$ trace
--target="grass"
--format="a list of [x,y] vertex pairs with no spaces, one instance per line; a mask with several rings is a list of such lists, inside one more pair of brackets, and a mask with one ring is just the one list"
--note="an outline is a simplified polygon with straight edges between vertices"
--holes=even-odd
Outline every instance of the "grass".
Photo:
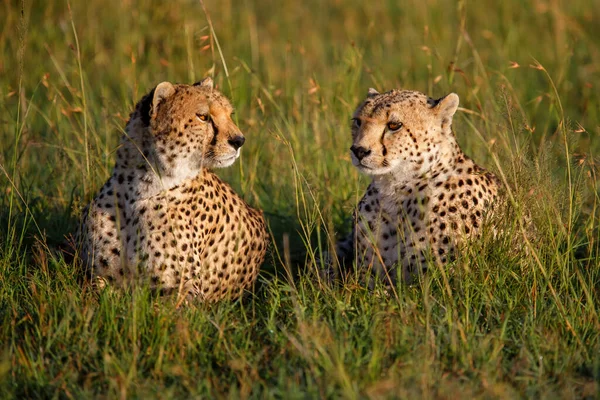
[[[600,3],[585,0],[520,2],[382,1],[205,1],[153,2],[149,1],[17,2],[5,0],[0,6],[6,21],[0,29],[0,261],[0,397],[5,398],[169,397],[368,398],[514,398],[518,397],[593,398],[600,396],[600,291],[599,214],[600,94]],[[236,106],[238,122],[248,140],[236,166],[218,172],[251,204],[264,210],[275,240],[254,292],[236,302],[175,308],[174,298],[153,296],[146,288],[95,293],[78,279],[81,271],[58,256],[57,247],[75,227],[81,209],[109,176],[118,139],[135,101],[160,81],[192,82],[210,74]],[[351,211],[369,182],[352,168],[348,155],[350,114],[371,86],[381,90],[410,87],[438,97],[452,91],[460,95],[462,107],[453,124],[464,151],[507,182],[516,211],[526,209],[536,225],[535,241],[516,222],[504,221],[504,235],[471,245],[447,271],[434,271],[415,285],[400,285],[395,296],[385,296],[380,287],[370,292],[355,281],[334,288],[321,283],[306,262],[330,248],[336,237],[349,230]]]

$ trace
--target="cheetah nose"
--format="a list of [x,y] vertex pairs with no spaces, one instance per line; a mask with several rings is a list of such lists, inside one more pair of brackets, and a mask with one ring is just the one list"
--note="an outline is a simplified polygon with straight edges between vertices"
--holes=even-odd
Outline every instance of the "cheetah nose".
[[235,138],[231,139],[228,140],[228,142],[233,148],[237,150],[238,149],[245,143],[245,137],[243,136],[236,136]]
[[371,152],[371,150],[367,150],[366,148],[362,147],[357,147],[353,145],[350,149],[354,154],[357,158],[358,160],[362,160],[364,157],[368,156]]

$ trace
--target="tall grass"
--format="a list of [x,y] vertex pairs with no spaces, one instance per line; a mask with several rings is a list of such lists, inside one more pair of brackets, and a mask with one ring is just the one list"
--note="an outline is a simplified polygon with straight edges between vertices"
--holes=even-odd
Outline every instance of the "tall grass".
[[[598,168],[600,149],[600,31],[597,25],[600,3],[582,0],[516,1],[317,2],[185,1],[170,2],[93,0],[85,2],[2,2],[4,24],[0,30],[0,144],[0,392],[3,398],[42,397],[435,397],[598,397],[600,376],[598,298],[600,281]],[[81,282],[78,267],[64,260],[57,249],[75,226],[81,209],[109,176],[118,139],[135,102],[161,80],[191,82],[208,75],[233,99],[239,124],[248,139],[239,163],[219,172],[249,203],[264,210],[275,242],[253,293],[236,302],[176,308],[174,299],[154,296],[145,288],[97,293]],[[526,213],[534,221],[535,233],[517,217],[502,222],[504,234],[472,244],[446,271],[436,270],[412,286],[399,285],[390,297],[380,288],[370,291],[353,278],[339,287],[323,283],[308,262],[322,256],[350,226],[350,214],[369,181],[354,170],[348,157],[350,114],[369,89],[413,88],[437,97],[455,91],[462,99],[453,127],[466,153],[502,178],[517,216]]]

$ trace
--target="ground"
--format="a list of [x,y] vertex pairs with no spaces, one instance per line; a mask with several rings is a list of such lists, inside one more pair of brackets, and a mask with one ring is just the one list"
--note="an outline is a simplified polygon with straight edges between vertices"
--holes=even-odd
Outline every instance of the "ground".
[[[278,3],[217,1],[156,3],[93,0],[85,2],[22,2],[3,2],[0,69],[0,303],[0,398],[62,397],[335,397],[496,398],[593,397],[598,394],[599,362],[598,155],[600,151],[600,62],[598,18],[600,3],[587,1],[424,2],[284,1]],[[263,211],[274,241],[253,294],[239,301],[179,308],[172,297],[156,297],[146,288],[97,294],[80,282],[81,272],[55,256],[65,234],[74,231],[80,212],[109,176],[125,121],[137,100],[159,82],[194,82],[209,75],[237,109],[233,118],[247,139],[239,161],[218,173],[247,203]],[[417,90],[436,98],[455,92],[461,101],[453,122],[458,142],[468,155],[499,177],[517,211],[528,211],[536,223],[540,244],[532,246],[515,218],[505,220],[501,237],[490,236],[461,253],[446,274],[436,270],[413,285],[399,285],[386,295],[380,286],[369,291],[352,277],[342,285],[328,286],[308,267],[350,229],[350,214],[369,184],[350,160],[352,112],[370,86],[382,92],[395,88]],[[529,249],[526,256],[511,251],[515,239]]]

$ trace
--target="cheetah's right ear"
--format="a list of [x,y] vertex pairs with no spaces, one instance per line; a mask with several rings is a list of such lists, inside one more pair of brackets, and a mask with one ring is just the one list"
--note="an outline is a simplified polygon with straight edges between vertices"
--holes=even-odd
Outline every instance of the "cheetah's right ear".
[[172,83],[166,81],[157,85],[154,90],[154,94],[152,102],[152,114],[156,113],[158,105],[164,100],[172,95],[176,91]]
[[213,89],[214,85],[213,80],[211,77],[207,77],[200,81],[193,84],[193,86],[197,86],[206,87],[210,89]]
[[368,90],[367,97],[372,97],[380,94],[377,90],[373,88],[369,88]]
[[450,94],[444,97],[434,101],[430,102],[432,109],[443,119],[448,119],[451,121],[453,116],[457,110],[459,103],[459,99],[458,95],[454,93],[450,93]]

